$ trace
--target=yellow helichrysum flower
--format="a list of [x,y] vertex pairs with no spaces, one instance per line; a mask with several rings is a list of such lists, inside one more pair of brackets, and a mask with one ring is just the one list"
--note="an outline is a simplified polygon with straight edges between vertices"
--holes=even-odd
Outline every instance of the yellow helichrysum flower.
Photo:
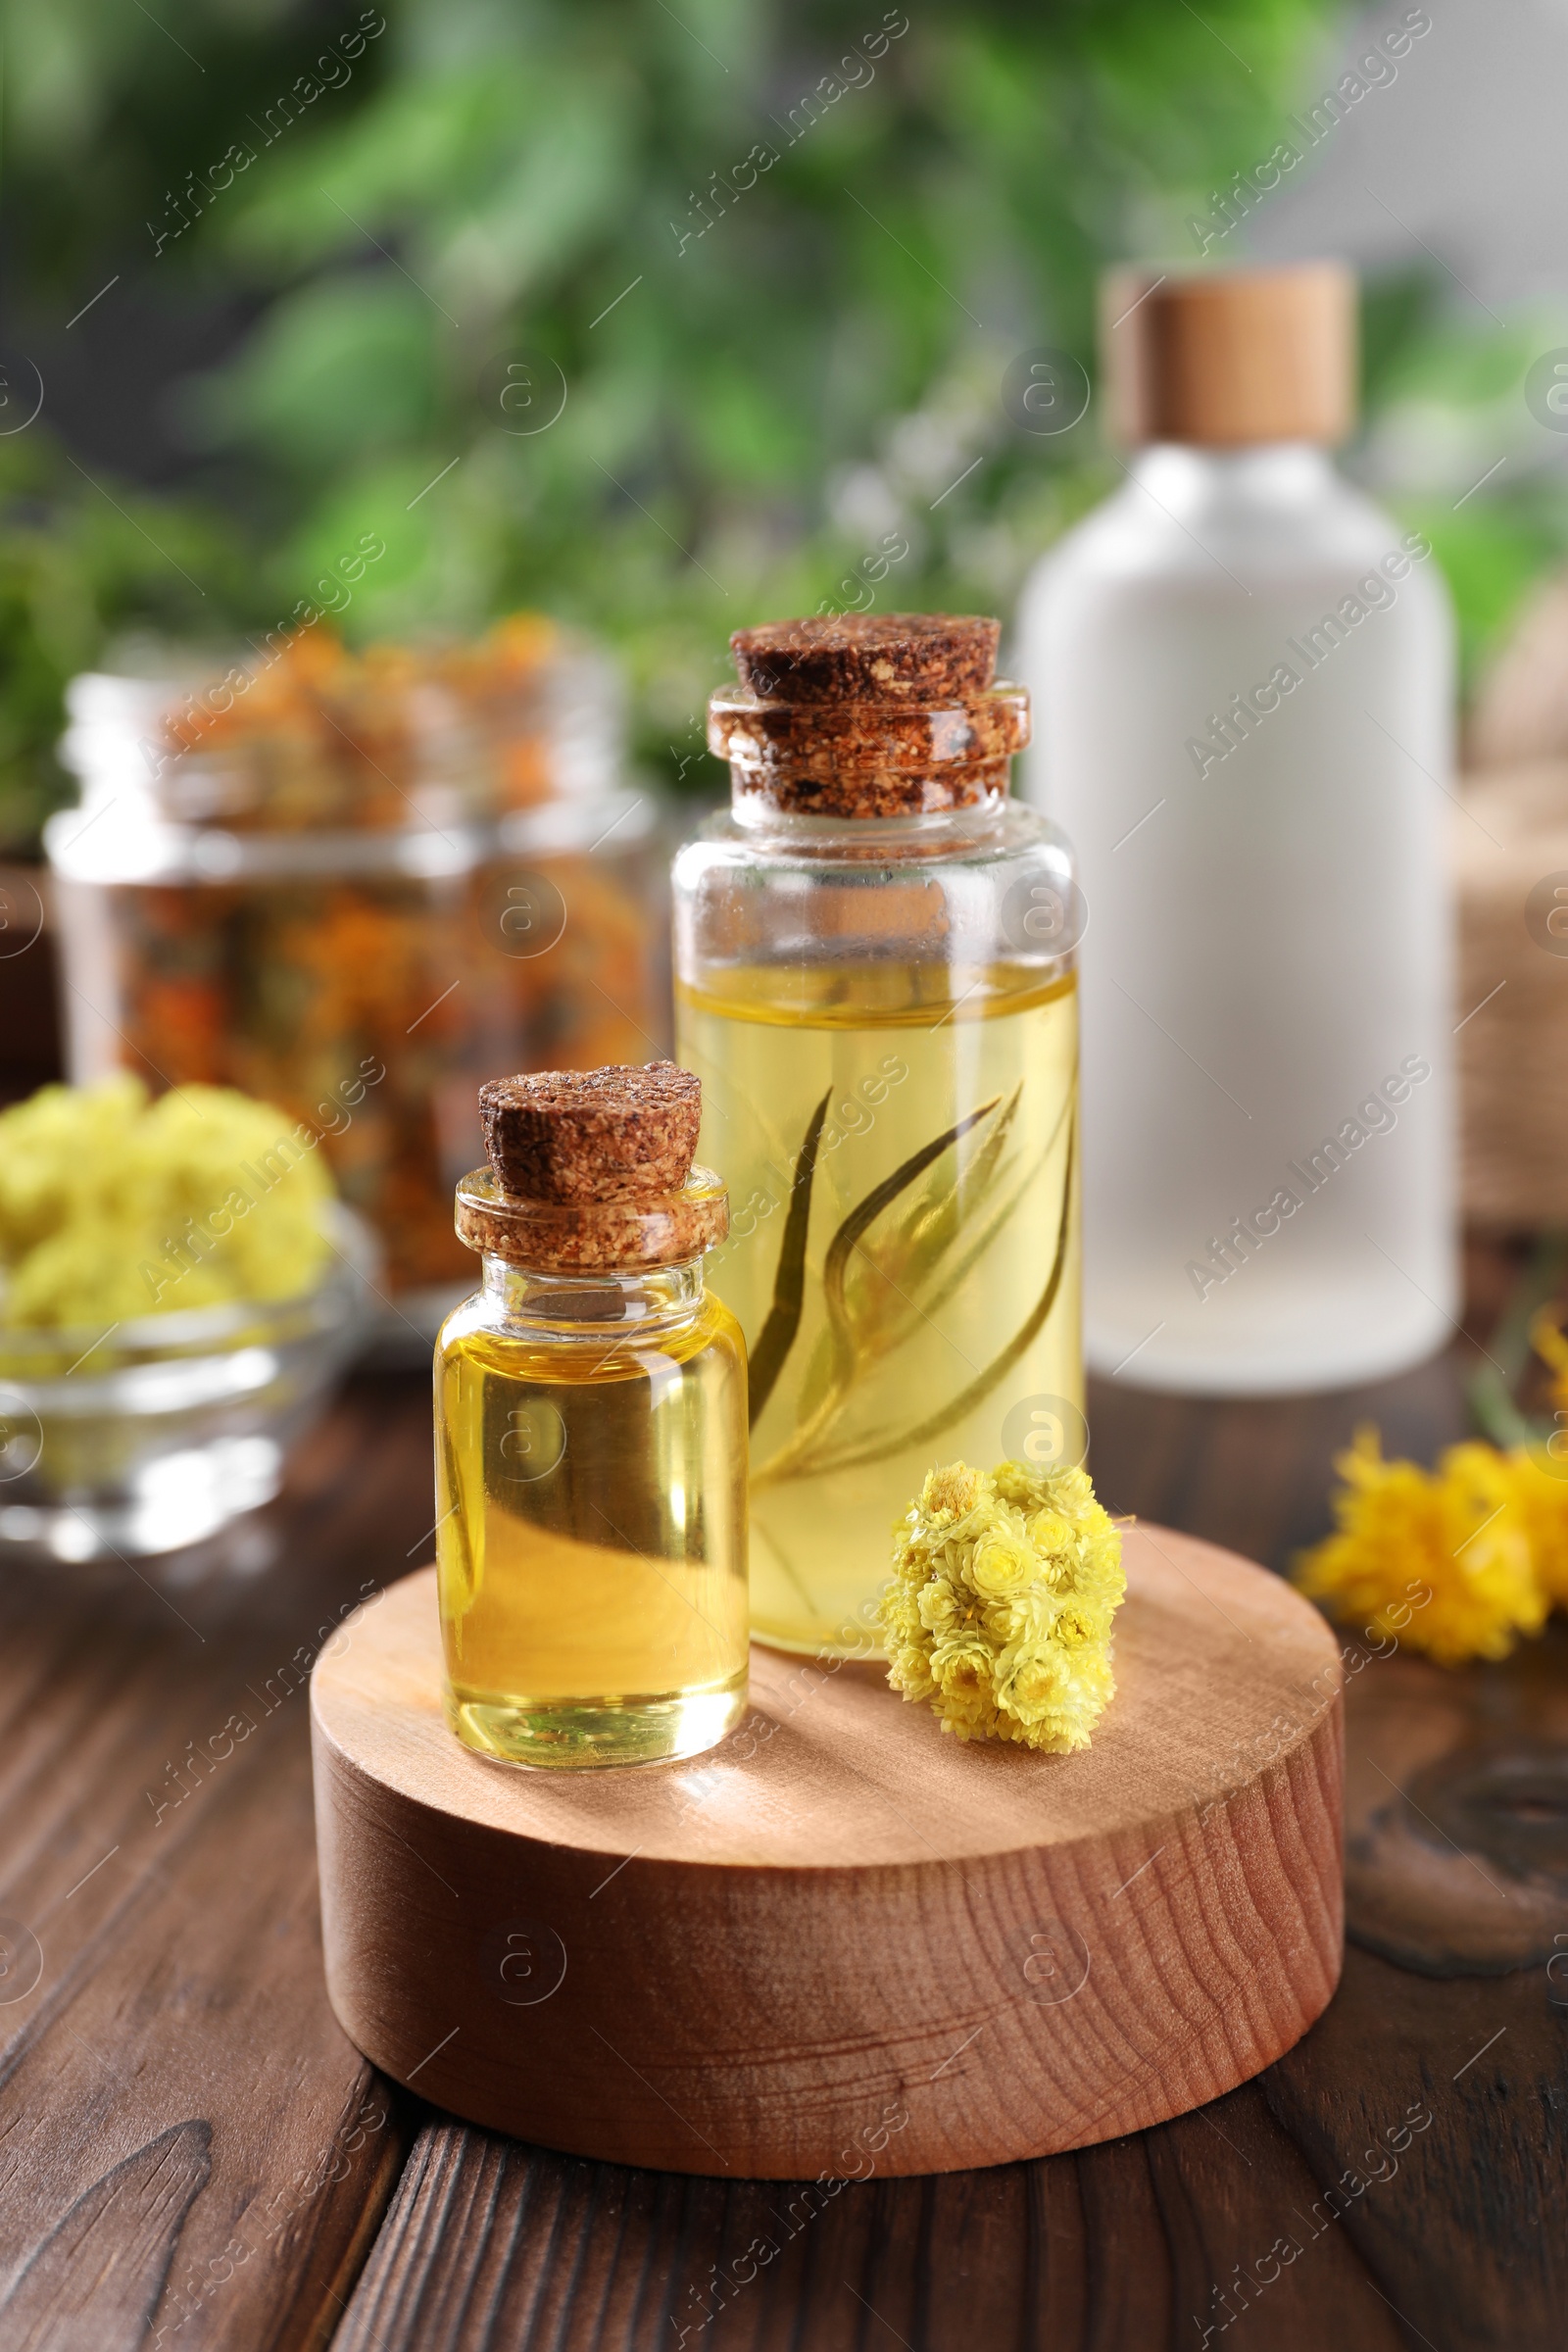
[[1555,1428],[1543,1444],[1512,1453],[1522,1519],[1529,1538],[1536,1573],[1551,1606],[1568,1607],[1568,1341],[1551,1308],[1543,1306],[1533,1318],[1529,1330],[1530,1345],[1550,1369]]
[[929,1472],[919,1499],[895,1530],[894,1575],[878,1605],[890,1660],[889,1681],[911,1701],[929,1701],[946,1731],[962,1740],[993,1738],[1058,1752],[1084,1747],[1115,1689],[1109,1657],[1111,1622],[1125,1592],[1119,1535],[1081,1470],[1041,1471],[1008,1461],[988,1475],[959,1462]]
[[[1499,1658],[1509,1653],[1519,1635],[1539,1632],[1550,1604],[1536,1567],[1522,1493],[1530,1457],[1505,1455],[1486,1444],[1468,1443],[1448,1448],[1431,1473],[1406,1460],[1384,1460],[1376,1432],[1365,1428],[1336,1465],[1347,1484],[1333,1501],[1339,1530],[1299,1558],[1293,1573],[1300,1590],[1342,1619],[1399,1639],[1448,1665],[1473,1657]],[[1410,1608],[1411,1595],[1425,1589],[1432,1597]]]
[[1535,1574],[1547,1607],[1568,1607],[1568,1459],[1558,1456],[1555,1438],[1544,1447],[1515,1450],[1508,1457],[1513,1476],[1517,1515],[1526,1536]]
[[1529,1329],[1530,1346],[1553,1373],[1552,1393],[1558,1406],[1564,1408],[1559,1418],[1568,1420],[1568,1339],[1549,1307],[1542,1306],[1533,1317]]
[[333,1188],[311,1130],[294,1127],[283,1112],[227,1089],[189,1084],[150,1103],[141,1081],[128,1075],[81,1089],[51,1085],[0,1114],[0,1325],[78,1329],[238,1299],[283,1298],[313,1288],[329,1253],[319,1214]]

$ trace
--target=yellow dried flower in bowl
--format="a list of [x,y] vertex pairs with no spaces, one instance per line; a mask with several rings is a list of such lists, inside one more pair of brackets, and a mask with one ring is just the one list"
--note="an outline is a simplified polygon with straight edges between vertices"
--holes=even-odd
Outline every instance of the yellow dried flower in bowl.
[[988,1475],[959,1462],[929,1472],[919,1498],[895,1530],[894,1575],[878,1605],[889,1656],[889,1682],[911,1702],[929,1701],[944,1730],[962,1740],[998,1739],[1055,1753],[1083,1748],[1115,1690],[1110,1661],[1111,1624],[1126,1591],[1119,1531],[1095,1498],[1089,1476],[1078,1468],[1043,1471],[1008,1460]]
[[152,1102],[140,1079],[124,1073],[83,1088],[50,1085],[0,1112],[0,1338],[8,1327],[84,1329],[236,1300],[284,1298],[306,1293],[319,1280],[330,1253],[320,1215],[334,1192],[311,1129],[293,1126],[285,1112],[229,1089],[190,1083]]

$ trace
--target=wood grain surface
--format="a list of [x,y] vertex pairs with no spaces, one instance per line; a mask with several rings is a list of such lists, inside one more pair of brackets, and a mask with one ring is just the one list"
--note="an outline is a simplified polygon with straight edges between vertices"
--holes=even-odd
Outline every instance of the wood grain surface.
[[0,1595],[0,2344],[114,2352],[144,2344],[306,2346],[325,2341],[402,2163],[405,2133],[393,2096],[339,2032],[325,2002],[314,1884],[306,1677],[318,1642],[373,1579],[366,1555],[390,1562],[412,1498],[373,1481],[349,1511],[344,1487],[370,1472],[382,1441],[388,1396],[368,1386],[297,1461],[292,1511],[267,1513],[226,1550],[180,1562],[186,1582],[109,1563],[116,1574],[8,1569]]
[[1085,2145],[1204,2104],[1288,2049],[1325,2006],[1339,1975],[1342,1936],[1340,1656],[1320,1617],[1275,1577],[1179,1533],[1138,1528],[1125,1539],[1128,1595],[1116,1625],[1117,1694],[1086,1753],[1057,1757],[947,1738],[928,1709],[904,1703],[873,1663],[821,1666],[754,1646],[750,1715],[713,1752],[683,1764],[608,1774],[522,1772],[468,1753],[444,1726],[434,1569],[405,1580],[349,1620],[318,1660],[312,1688],[328,1991],[345,2030],[393,2077],[459,2114],[575,2153],[671,2169],[775,2179],[923,2174]]
[[[1484,1756],[1487,1779],[1432,1817],[1431,1855],[1470,1854],[1447,1910],[1399,1920],[1403,1964],[1350,1856],[1349,1944],[1340,1988],[1316,2027],[1257,2081],[1178,2121],[1071,2155],[922,2180],[869,2176],[806,2213],[787,2185],[646,2173],[547,2154],[390,2096],[331,2022],[319,1969],[302,1694],[280,1671],[364,1582],[388,1583],[427,1554],[432,1518],[426,1383],[358,1381],[293,1467],[288,1494],[221,1557],[183,1563],[165,1603],[122,1570],[111,1583],[67,1569],[0,1578],[0,1910],[24,1933],[0,1944],[0,2345],[108,2352],[142,2343],[265,2348],[326,2343],[354,2352],[647,2352],[676,2344],[858,2352],[1160,2352],[1204,2344],[1279,2352],[1557,2352],[1567,2303],[1568,1969],[1552,1958],[1473,1974],[1466,1946],[1479,1897],[1501,1917],[1524,1883],[1568,1882],[1568,1818],[1544,1788],[1499,1788],[1495,1752],[1516,1738],[1537,1763],[1568,1663],[1556,1639],[1505,1665],[1455,1677],[1348,1642],[1347,1754],[1398,1770],[1375,1724],[1429,1703],[1452,1743],[1427,1754]],[[1156,1398],[1109,1382],[1093,1398],[1096,1478],[1106,1500],[1277,1565],[1324,1530],[1330,1456],[1366,1417],[1420,1460],[1465,1432],[1460,1380],[1475,1354],[1461,1342],[1439,1363],[1367,1393],[1253,1403]],[[170,1766],[214,1748],[249,1687],[261,1727],[154,1824]],[[1472,1258],[1470,1328],[1485,1334],[1510,1268],[1500,1252]]]

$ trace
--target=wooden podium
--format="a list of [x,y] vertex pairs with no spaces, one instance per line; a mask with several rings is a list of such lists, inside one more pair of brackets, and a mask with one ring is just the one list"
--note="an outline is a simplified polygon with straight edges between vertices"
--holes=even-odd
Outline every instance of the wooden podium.
[[412,1575],[357,1613],[321,1654],[313,1679],[313,1734],[326,1975],[335,2014],[372,2063],[441,2107],[499,2131],[583,2156],[717,2177],[844,2178],[965,2169],[1082,2146],[1169,2119],[1235,2087],[1296,2043],[1333,1994],[1342,1953],[1339,1645],[1318,1615],[1277,1578],[1209,1545],[1155,1527],[1127,1533],[1129,1592],[1116,1631],[1117,1694],[1087,1753],[1063,1758],[956,1742],[865,1664],[827,1665],[754,1646],[750,1714],[718,1749],[685,1763],[604,1772],[529,1772],[470,1755],[443,1725],[434,1569]]

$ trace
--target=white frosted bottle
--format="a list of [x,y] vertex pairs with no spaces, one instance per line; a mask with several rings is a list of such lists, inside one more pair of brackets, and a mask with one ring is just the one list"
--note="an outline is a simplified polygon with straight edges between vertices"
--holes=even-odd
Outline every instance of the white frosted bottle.
[[1339,477],[1325,450],[1350,422],[1354,285],[1336,266],[1158,281],[1118,276],[1107,289],[1104,368],[1113,423],[1130,452],[1125,483],[1041,562],[1022,600],[1017,665],[1035,703],[1027,791],[1077,845],[1087,915],[1082,961],[1086,1355],[1093,1369],[1142,1386],[1225,1394],[1314,1389],[1367,1381],[1412,1365],[1445,1344],[1458,1309],[1453,1190],[1451,921],[1444,844],[1451,785],[1452,633],[1446,593],[1430,551]]

